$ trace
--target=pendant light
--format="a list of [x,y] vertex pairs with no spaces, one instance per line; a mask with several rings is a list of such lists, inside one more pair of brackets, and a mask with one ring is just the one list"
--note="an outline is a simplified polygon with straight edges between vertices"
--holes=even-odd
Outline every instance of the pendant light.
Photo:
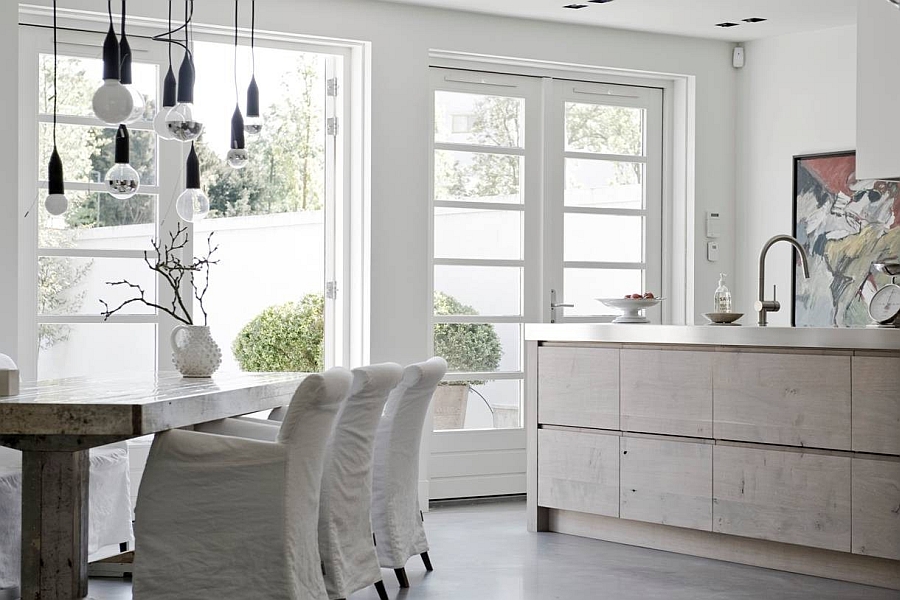
[[[177,88],[177,103],[168,113],[166,119],[167,128],[172,138],[183,142],[192,141],[198,138],[202,132],[204,126],[197,116],[193,102],[194,98],[194,66],[190,50],[189,27],[192,11],[193,0],[185,0],[185,53],[179,70]],[[190,14],[188,10],[189,2],[191,6]]]
[[109,28],[103,47],[103,84],[95,93],[92,99],[92,105],[95,115],[102,121],[108,124],[115,125],[126,121],[130,116],[134,107],[134,101],[130,92],[120,83],[120,47],[114,31],[111,4],[111,0],[108,0]]
[[900,8],[900,0],[888,0],[888,2],[889,2],[897,8]]
[[[249,154],[245,146],[244,125],[244,120],[238,103],[236,98],[236,106],[231,121],[231,136],[230,147],[226,157],[227,164],[234,169],[240,169],[246,166],[249,160]],[[234,73],[235,95],[238,93],[237,80],[238,38],[238,34],[239,0],[235,0],[234,45]]]
[[115,198],[124,200],[130,198],[136,194],[140,186],[140,178],[138,172],[129,164],[130,160],[129,134],[126,125],[121,124],[118,129],[115,142],[115,164],[107,173],[105,179],[107,192]]
[[162,105],[154,119],[153,123],[153,127],[157,135],[161,138],[166,140],[170,140],[174,139],[167,127],[167,119],[170,109],[176,105],[177,101],[177,83],[173,69],[172,62],[172,42],[171,38],[172,24],[172,0],[169,0],[168,7],[168,29],[169,33],[168,48],[168,69],[163,82],[163,94]]
[[208,198],[200,188],[200,175],[199,160],[192,142],[186,165],[186,188],[179,196],[176,201],[176,211],[182,220],[189,222],[198,222],[206,217],[210,207]]
[[68,200],[65,194],[62,162],[57,150],[56,141],[57,119],[57,15],[56,0],[53,0],[53,43],[54,61],[53,76],[54,80],[53,95],[53,148],[48,167],[48,195],[45,201],[45,207],[49,214],[56,216],[61,215],[67,210]]
[[127,123],[132,123],[137,121],[142,118],[145,107],[145,103],[142,95],[137,90],[133,84],[132,73],[132,54],[126,34],[126,0],[122,0],[121,23],[121,35],[119,45],[119,49],[121,65],[120,70],[120,82],[128,91],[132,98],[133,106],[132,110],[129,116],[125,121]]
[[253,135],[257,135],[261,132],[263,125],[263,121],[260,115],[259,90],[255,77],[255,0],[251,0],[251,58],[252,64],[251,69],[251,80],[247,92],[247,103],[246,107],[247,115],[244,121],[244,129],[247,134]]

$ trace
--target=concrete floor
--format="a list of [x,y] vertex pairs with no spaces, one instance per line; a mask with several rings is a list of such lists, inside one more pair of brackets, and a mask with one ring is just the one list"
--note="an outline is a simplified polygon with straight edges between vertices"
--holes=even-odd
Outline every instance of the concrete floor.
[[[400,592],[392,571],[383,571],[390,597],[406,600],[584,600],[599,598],[620,600],[900,600],[900,592],[646,549],[551,533],[529,534],[525,527],[525,509],[523,501],[497,504],[441,508],[426,514],[426,524],[435,571],[427,575],[420,559],[412,559],[406,567],[412,588]],[[90,597],[96,600],[126,600],[131,598],[130,584],[119,580],[91,580]],[[373,587],[353,595],[351,600],[378,600]]]

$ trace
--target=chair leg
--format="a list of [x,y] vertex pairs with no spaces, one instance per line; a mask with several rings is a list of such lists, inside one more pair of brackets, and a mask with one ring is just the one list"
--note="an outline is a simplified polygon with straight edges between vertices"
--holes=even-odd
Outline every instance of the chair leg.
[[434,570],[427,551],[421,554],[422,560],[426,569],[426,571],[430,572]]
[[409,581],[404,567],[399,569],[394,569],[397,578],[400,586],[400,588],[410,588]]
[[381,580],[374,584],[380,600],[389,600],[385,587],[383,580]]

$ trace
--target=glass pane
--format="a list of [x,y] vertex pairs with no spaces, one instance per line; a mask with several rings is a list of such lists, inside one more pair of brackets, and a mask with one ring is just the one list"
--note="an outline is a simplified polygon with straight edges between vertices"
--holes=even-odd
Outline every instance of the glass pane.
[[471,144],[506,147],[524,147],[524,99],[520,98],[440,91],[435,93],[435,142]]
[[521,398],[522,381],[517,380],[496,380],[479,382],[458,382],[442,384],[436,391],[434,397],[434,430],[477,429],[505,429],[522,427]]
[[436,265],[434,269],[435,315],[478,315],[517,316],[522,314],[522,301],[523,269],[518,267],[480,267]]
[[[57,130],[57,147],[63,166],[65,181],[85,183],[96,182],[103,182],[107,171],[114,165],[115,138],[116,128],[109,128],[59,124]],[[156,185],[156,134],[151,131],[140,131],[130,130],[130,165],[140,173],[141,185]],[[40,149],[39,176],[42,180],[47,178],[46,170],[53,147],[51,123],[40,123]]]
[[435,323],[434,328],[434,354],[447,359],[449,372],[483,372],[518,371],[521,367],[521,347],[522,325],[517,323],[492,324],[476,323]]
[[566,177],[565,206],[630,209],[644,209],[643,183],[644,179],[644,165],[640,163],[574,159],[566,159]]
[[[151,302],[156,302],[156,275],[142,259],[124,258],[96,258],[41,256],[38,260],[38,315],[99,315],[104,309],[101,299],[107,302],[110,309],[114,309],[127,300],[140,297],[140,292],[125,285],[108,285],[107,282],[127,281],[142,288],[146,299]],[[156,310],[138,302],[126,305],[118,314],[154,314]]]
[[564,261],[642,262],[643,255],[643,216],[629,216],[581,214],[565,214]]
[[[218,248],[212,257],[220,262],[212,266],[210,286],[203,304],[209,318],[212,335],[223,351],[222,371],[250,370],[255,371],[322,371],[325,243],[324,210],[302,213],[274,215],[270,217],[233,217],[207,220],[195,225],[195,256],[206,256],[208,235],[214,231],[212,242]],[[194,314],[203,319],[199,303],[194,300]]]
[[106,376],[111,374],[133,372],[152,372],[156,367],[156,324],[119,324],[103,323],[99,324],[39,324],[38,379],[43,380],[77,376],[82,377]]
[[[92,107],[93,94],[102,83],[102,60],[98,58],[89,58],[66,56],[59,56],[57,73],[58,99],[58,114],[85,117],[95,117]],[[145,101],[144,120],[151,120],[156,113],[159,76],[157,66],[152,64],[133,62],[132,66],[133,84]],[[39,109],[42,114],[53,114],[53,54],[41,54],[39,60]]]
[[[194,45],[194,57],[198,79],[195,91],[195,104],[203,109],[205,128],[196,149],[201,163],[201,183],[211,201],[210,218],[237,217],[277,213],[317,211],[324,207],[326,194],[325,155],[326,132],[325,125],[325,55],[261,47],[256,48],[256,77],[262,89],[260,109],[264,124],[260,134],[247,136],[246,142],[251,161],[243,168],[236,171],[224,162],[230,146],[230,123],[235,106],[233,50],[229,44],[196,41]],[[242,107],[251,71],[251,53],[248,47],[240,46],[237,58],[238,86]]]
[[659,290],[643,290],[643,271],[635,269],[631,270],[571,269],[564,269],[564,297],[567,303],[574,303],[576,307],[565,309],[566,316],[616,315],[620,312],[608,307],[597,301],[597,298],[618,298],[626,295],[650,291],[659,297]]
[[518,260],[522,258],[522,226],[523,220],[521,211],[480,210],[474,209],[444,208],[435,208],[434,235],[434,254],[436,258],[510,259]]
[[523,203],[520,185],[520,174],[522,170],[523,157],[483,153],[456,152],[437,150],[435,154],[435,187],[434,194],[435,200],[446,200],[509,203]]
[[566,150],[607,154],[642,155],[643,127],[644,110],[637,108],[568,102],[566,106]]
[[150,250],[156,227],[157,196],[139,194],[127,200],[119,200],[105,193],[95,193],[80,191],[66,191],[70,207],[63,215],[55,216],[48,213],[43,205],[48,191],[44,189],[38,193],[36,204],[39,220],[39,246],[47,248],[104,249],[143,249]]

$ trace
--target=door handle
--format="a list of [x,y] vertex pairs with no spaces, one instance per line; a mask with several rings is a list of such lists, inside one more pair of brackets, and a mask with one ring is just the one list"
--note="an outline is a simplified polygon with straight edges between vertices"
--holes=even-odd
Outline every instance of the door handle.
[[550,289],[550,322],[555,324],[556,320],[556,313],[557,309],[568,308],[572,308],[576,305],[568,303],[557,302],[557,293],[555,289]]

